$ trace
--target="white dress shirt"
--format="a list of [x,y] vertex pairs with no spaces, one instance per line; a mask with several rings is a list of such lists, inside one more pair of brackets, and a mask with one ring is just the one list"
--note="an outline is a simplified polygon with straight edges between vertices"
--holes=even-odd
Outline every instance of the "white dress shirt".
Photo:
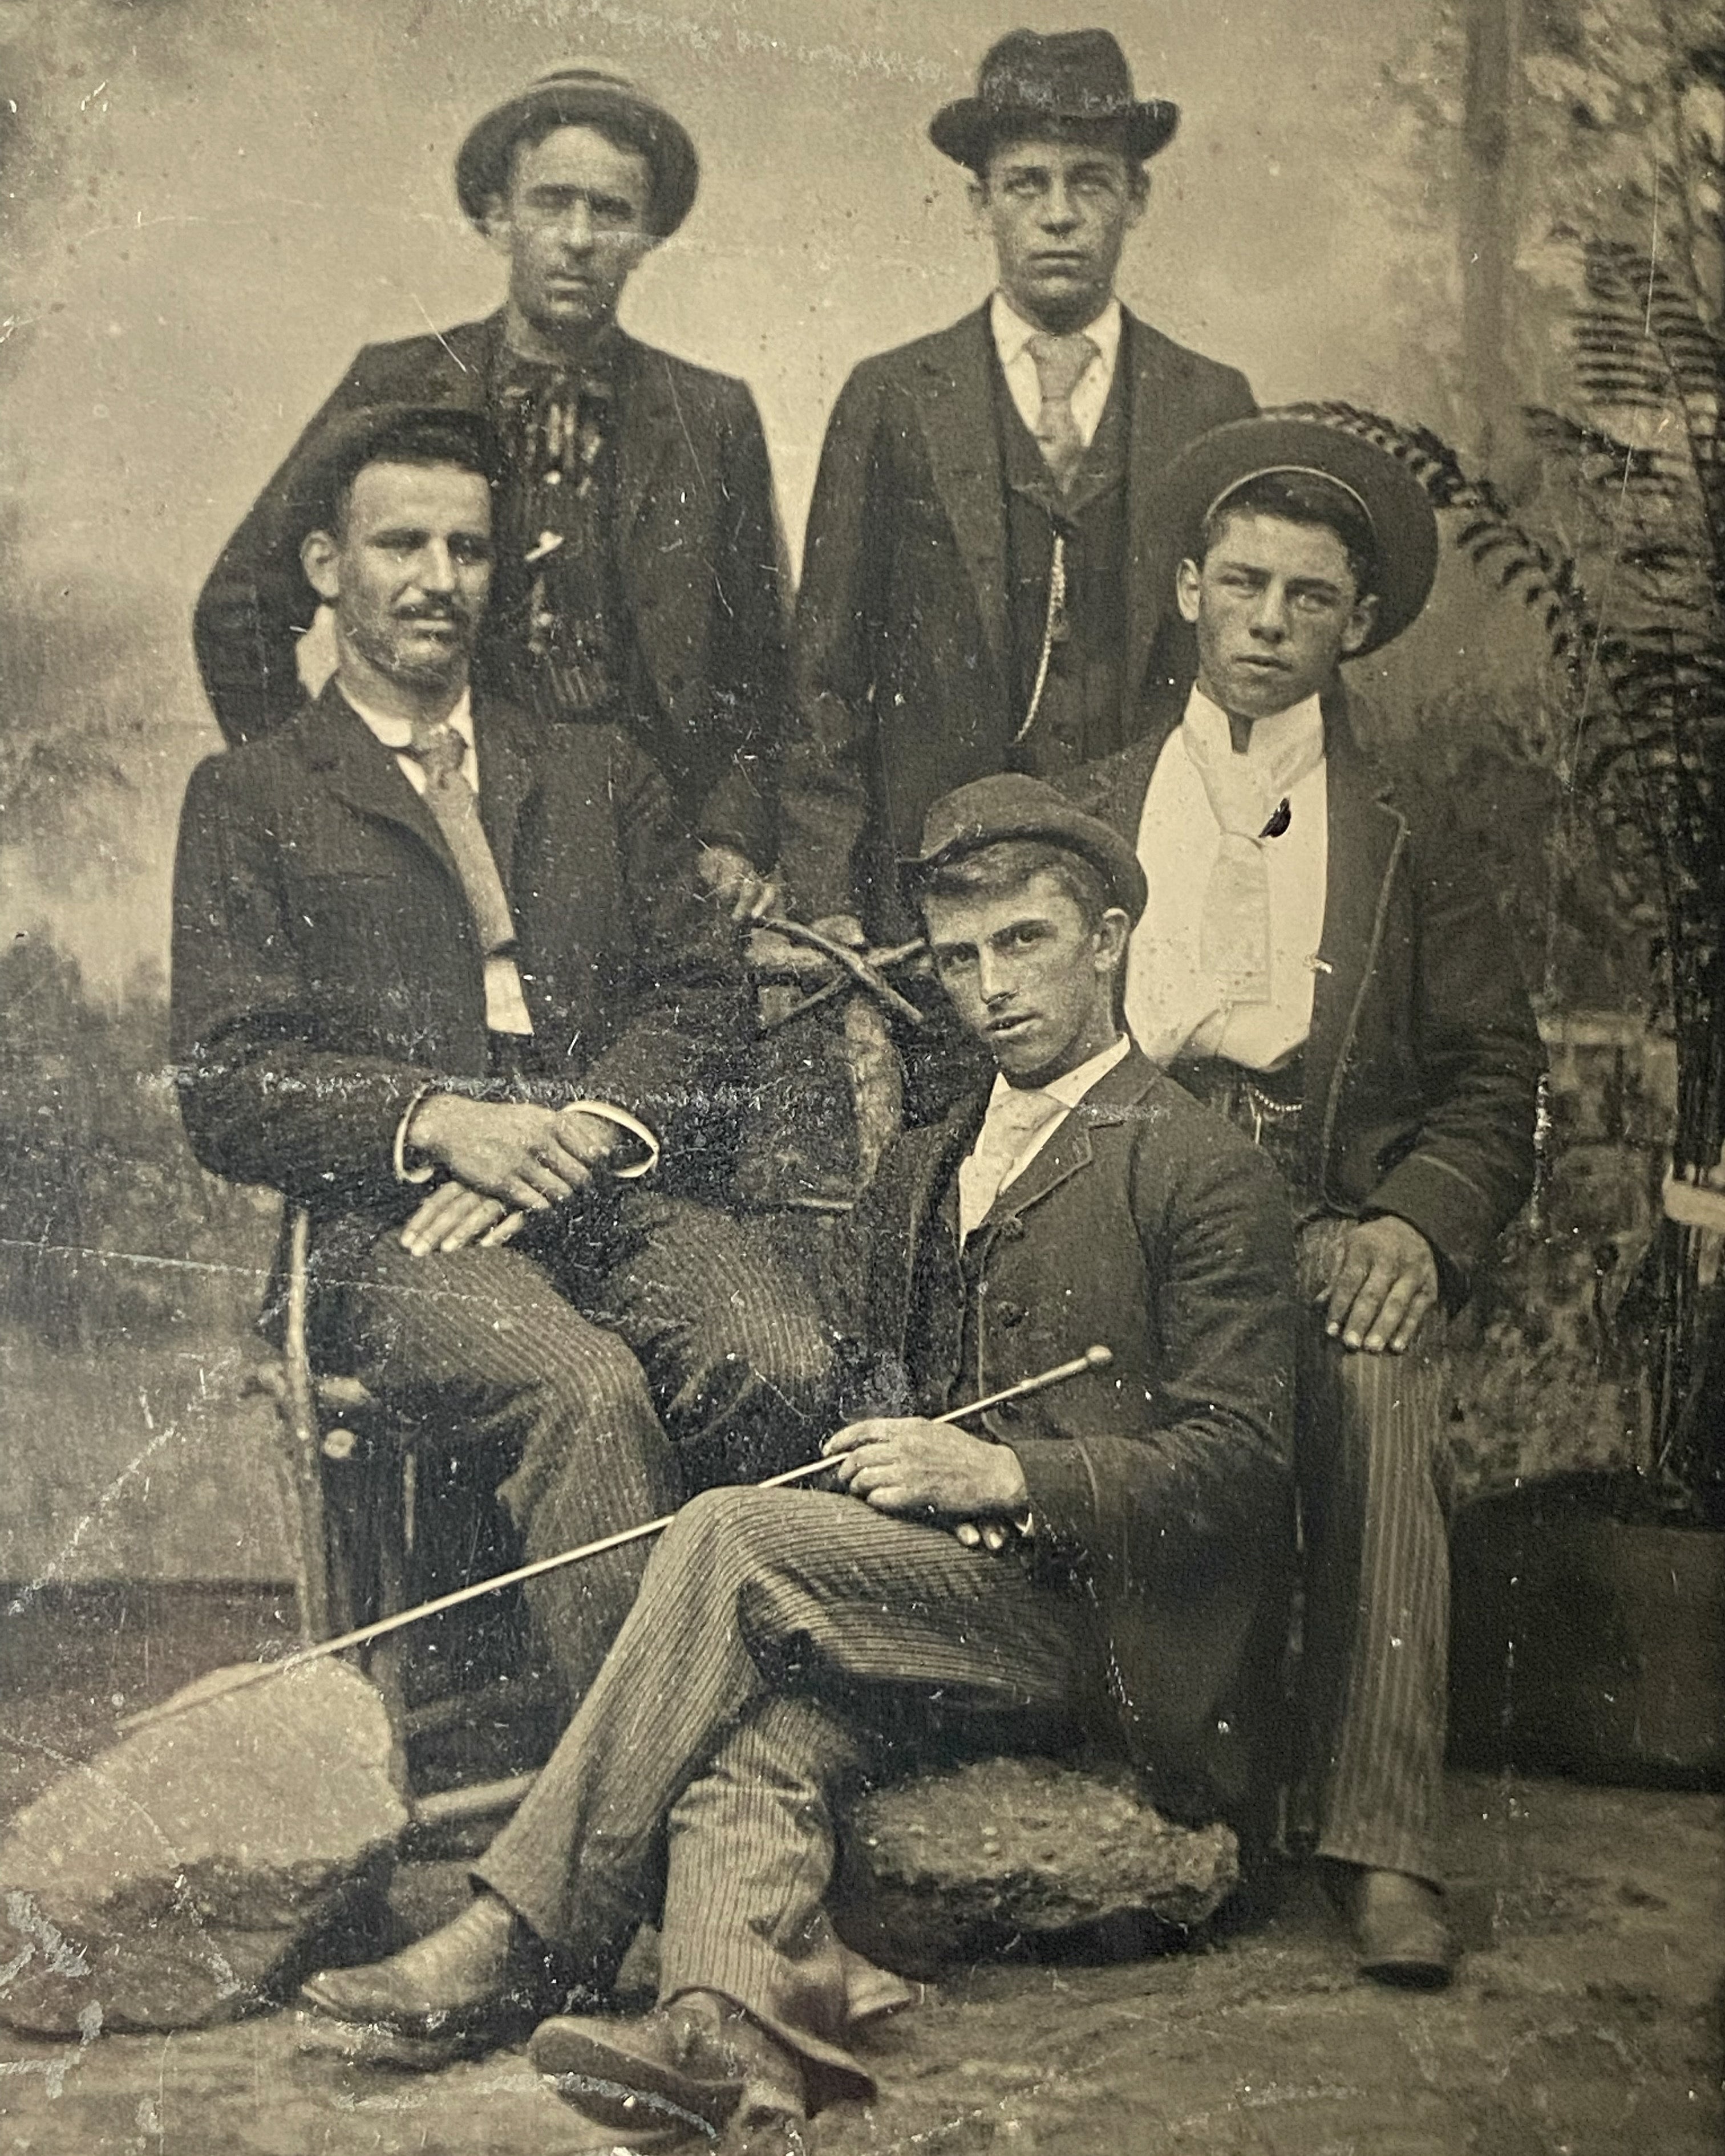
[[[1042,332],[1023,318],[999,290],[990,302],[990,327],[1009,392],[1028,430],[1035,434],[1041,413],[1042,393],[1035,360],[1028,348],[1030,338]],[[1092,443],[1111,388],[1122,333],[1122,311],[1119,301],[1111,296],[1101,314],[1076,333],[1088,336],[1098,350],[1073,390],[1070,401],[1076,430],[1086,448]]]
[[[487,1028],[490,1032],[529,1036],[534,1031],[515,958],[506,953],[488,956],[484,962]],[[408,751],[413,731],[409,720],[367,708],[343,685],[341,694],[381,743],[395,752],[397,765],[422,798],[427,791],[427,776],[422,763]],[[477,799],[480,788],[470,691],[465,689],[444,722],[465,744],[460,773]]]
[[[1316,973],[1324,922],[1327,851],[1327,768],[1322,754],[1285,793],[1291,819],[1285,833],[1264,844],[1270,903],[1270,994],[1266,1002],[1230,1005],[1200,964],[1200,937],[1207,886],[1220,844],[1220,828],[1184,738],[1184,722],[1166,742],[1145,794],[1136,849],[1149,886],[1149,902],[1132,939],[1127,969],[1126,1013],[1131,1032],[1147,1056],[1163,1065],[1181,1054],[1224,1057],[1252,1070],[1271,1070],[1304,1043],[1310,1031]],[[1254,725],[1245,756],[1261,763],[1272,809],[1276,767],[1304,761],[1314,730],[1321,744],[1322,720],[1317,696]],[[1218,709],[1195,687],[1188,708]]]
[[[960,1240],[966,1239],[985,1219],[999,1192],[1019,1178],[1074,1109],[1103,1076],[1123,1060],[1132,1044],[1124,1033],[1107,1048],[1031,1096],[1039,1106],[1046,1106],[1027,1132],[1022,1126],[1024,1092],[1011,1086],[1004,1075],[997,1075],[977,1140],[959,1170]],[[1020,1112],[1009,1119],[1019,1139],[998,1181],[985,1163],[997,1147],[997,1134],[1008,1116],[1009,1105]],[[966,1173],[981,1166],[981,1175]]]

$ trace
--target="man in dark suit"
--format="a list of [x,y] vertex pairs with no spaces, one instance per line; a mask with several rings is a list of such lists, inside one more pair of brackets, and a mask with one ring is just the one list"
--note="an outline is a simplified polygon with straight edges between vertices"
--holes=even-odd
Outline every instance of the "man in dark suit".
[[[553,731],[576,721],[620,726],[659,763],[680,816],[700,840],[699,865],[707,886],[747,906],[775,856],[774,769],[787,692],[783,549],[761,423],[746,386],[636,341],[618,326],[616,308],[632,270],[690,211],[699,177],[695,148],[677,120],[624,80],[590,69],[550,74],[480,121],[462,146],[454,176],[463,211],[509,264],[506,303],[489,319],[361,350],[300,443],[338,414],[384,403],[445,406],[488,413],[506,450],[494,538],[494,589],[475,660],[475,681]],[[194,638],[204,684],[226,737],[239,742],[279,726],[297,711],[296,639],[311,616],[296,557],[278,530],[297,447],[224,548],[198,604]]]
[[[878,1738],[886,1701],[900,1730],[944,1711],[1004,1748],[1113,1734],[1171,1812],[1256,1824],[1272,1681],[1286,1637],[1291,1242],[1285,1197],[1268,1163],[1132,1052],[1118,1019],[1119,968],[1144,884],[1129,844],[1031,778],[1004,774],[965,788],[931,811],[916,873],[942,987],[998,1065],[994,1086],[943,1126],[910,1132],[883,1166],[860,1229],[857,1294],[869,1368],[893,1403],[828,1442],[841,1492],[731,1491],[691,1500],[665,1535],[614,1652],[532,1793],[477,1869],[482,1891],[456,1922],[386,1963],[316,1977],[307,1992],[325,2011],[414,2029],[495,2028],[501,1997],[542,2004],[548,1951],[564,1984],[607,1984],[634,1927],[662,1912],[661,2009],[638,2022],[552,2017],[534,2035],[533,2058],[586,2112],[629,2137],[670,2123],[732,2133],[726,2148],[799,2149],[804,2109],[824,2092],[869,2092],[846,2032],[905,1990],[839,1945],[823,1904],[834,1861],[833,1796]],[[1071,1358],[1100,1337],[1113,1347],[1112,1367],[990,1412],[976,1434],[927,1419]]]
[[1176,596],[1198,639],[1197,682],[1176,722],[1067,783],[1074,798],[1133,842],[1148,874],[1149,901],[1127,961],[1126,1014],[1146,1055],[1249,1131],[1282,1166],[1296,1196],[1302,1285],[1312,1314],[1302,1333],[1297,1466],[1307,1541],[1305,1643],[1318,1853],[1354,1925],[1362,1969],[1382,1980],[1429,1985],[1450,1974],[1439,1862],[1448,1624],[1442,1332],[1480,1263],[1532,1189],[1541,1043],[1492,896],[1441,813],[1389,787],[1360,749],[1337,666],[1393,639],[1421,610],[1435,572],[1439,534],[1428,497],[1406,469],[1367,442],[1311,422],[1237,422],[1193,446],[1168,477],[1168,506],[1189,536]]
[[[277,1188],[314,1213],[314,1325],[375,1390],[418,1419],[498,1450],[502,1498],[536,1558],[672,1508],[691,1487],[761,1473],[809,1448],[829,1359],[820,1325],[798,1287],[741,1244],[733,1224],[694,1201],[714,1148],[711,1065],[749,1034],[734,932],[716,900],[698,897],[659,773],[622,730],[584,725],[557,737],[467,680],[490,578],[490,444],[477,413],[376,408],[331,423],[285,487],[306,576],[334,613],[337,671],[315,704],[194,772],[183,808],[175,880],[172,1023],[183,1118],[198,1156],[212,1171]],[[552,1574],[529,1593],[572,1699],[585,1691],[634,1592],[640,1562],[620,1550],[582,1576]]]
[[904,926],[897,873],[932,801],[968,779],[1009,769],[1048,776],[1124,747],[1149,725],[1163,688],[1180,670],[1166,599],[1174,561],[1160,495],[1165,468],[1187,440],[1254,408],[1244,377],[1174,343],[1122,308],[1113,290],[1121,249],[1148,199],[1147,162],[1174,133],[1176,107],[1136,99],[1124,54],[1107,32],[1015,33],[1000,39],[982,62],[977,95],[946,105],[929,129],[936,146],[973,172],[973,199],[994,244],[999,282],[990,300],[952,327],[862,362],[845,386],[829,424],[808,527],[797,629],[797,721],[787,755],[781,857],[791,897],[819,916],[860,915],[871,934],[896,936]]

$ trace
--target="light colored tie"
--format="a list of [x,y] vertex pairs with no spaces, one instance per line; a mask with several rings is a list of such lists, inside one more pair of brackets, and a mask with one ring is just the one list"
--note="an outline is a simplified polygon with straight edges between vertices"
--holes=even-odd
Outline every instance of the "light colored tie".
[[1061,336],[1038,332],[1026,341],[1037,370],[1041,403],[1034,434],[1049,469],[1062,493],[1067,490],[1084,455],[1086,446],[1072,409],[1072,394],[1092,361],[1099,356],[1099,346],[1084,334]]
[[1207,886],[1199,932],[1199,965],[1224,1007],[1267,1004],[1271,997],[1271,910],[1266,844],[1287,827],[1281,808],[1301,778],[1315,767],[1324,752],[1321,732],[1315,728],[1279,757],[1261,757],[1233,750],[1227,717],[1219,710],[1189,711],[1180,730],[1187,751],[1200,778],[1221,836]]
[[999,1194],[1011,1178],[1014,1168],[1037,1134],[1067,1111],[1054,1096],[1038,1088],[1012,1089],[991,1099],[974,1148],[958,1168],[960,1240],[967,1239],[988,1216]]
[[430,728],[416,727],[407,752],[419,763],[426,776],[425,801],[449,845],[483,952],[489,957],[508,949],[516,938],[507,896],[480,819],[477,796],[462,771],[467,747],[461,735],[446,724]]

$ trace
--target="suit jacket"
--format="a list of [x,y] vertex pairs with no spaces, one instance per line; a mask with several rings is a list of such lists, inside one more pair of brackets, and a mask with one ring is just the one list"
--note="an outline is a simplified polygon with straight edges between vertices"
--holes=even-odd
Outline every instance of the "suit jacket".
[[[1437,1252],[1450,1306],[1465,1301],[1471,1271],[1532,1189],[1538,1093],[1545,1061],[1537,1026],[1497,908],[1445,815],[1430,804],[1399,800],[1358,743],[1346,693],[1338,686],[1323,699],[1328,825],[1325,909],[1311,1029],[1304,1055],[1301,1194],[1342,1214],[1395,1214],[1417,1227]],[[1136,841],[1145,793],[1178,716],[1123,752],[1062,782],[1078,803]]]
[[1031,1496],[1035,1569],[1095,1605],[1126,1742],[1170,1809],[1252,1825],[1268,1784],[1292,1544],[1289,1489],[1293,1351],[1291,1219],[1283,1187],[1264,1157],[1133,1050],[1074,1109],[1020,1178],[1001,1192],[967,1254],[976,1363],[959,1373],[951,1357],[918,1348],[930,1302],[963,1311],[957,1239],[942,1204],[980,1127],[985,1096],[901,1137],[885,1159],[858,1221],[856,1256],[871,1355],[903,1369],[919,1409],[942,1409],[955,1378],[957,1399],[978,1397],[1106,1342],[1112,1366],[988,1414],[988,1430],[1018,1451]]
[[[423,1088],[490,1091],[482,957],[452,858],[427,805],[333,685],[291,721],[197,767],[185,797],[175,872],[171,1025],[183,1119],[197,1156],[213,1172],[279,1189],[322,1214],[362,1214],[372,1224],[404,1217],[422,1194],[397,1181],[393,1148],[401,1118]],[[657,771],[616,729],[578,726],[552,743],[513,708],[475,698],[481,817],[513,906],[523,991],[535,1028],[529,1070],[549,1097],[597,1096],[634,1111],[664,1138],[667,1175],[697,1164],[714,1143],[707,1062],[749,1036],[747,993],[729,929],[689,892],[691,870]]]
[[[792,894],[818,911],[850,905],[854,886],[891,911],[897,859],[915,851],[926,808],[954,786],[1006,768],[1019,711],[1009,623],[1007,485],[995,413],[993,346],[986,306],[948,329],[861,362],[848,380],[830,419],[809,516],[797,623],[796,717],[785,762],[781,857]],[[1171,341],[1128,313],[1117,360],[1130,388],[1125,739],[1142,731],[1163,686],[1182,671],[1168,640],[1176,539],[1159,521],[1158,480],[1172,459],[1193,438],[1255,408],[1245,377]]]
[[[681,746],[678,767],[665,768],[678,806],[701,835],[736,844],[763,865],[773,859],[775,769],[788,690],[783,549],[765,440],[747,386],[617,332],[623,415],[618,443],[619,560],[625,600],[670,734]],[[215,715],[229,742],[243,742],[290,718],[301,701],[293,649],[316,603],[300,574],[294,547],[278,540],[286,477],[304,444],[335,415],[387,402],[485,409],[502,349],[501,314],[438,333],[363,348],[225,547],[199,598],[193,624],[198,661]],[[488,673],[483,633],[475,678],[483,686]]]

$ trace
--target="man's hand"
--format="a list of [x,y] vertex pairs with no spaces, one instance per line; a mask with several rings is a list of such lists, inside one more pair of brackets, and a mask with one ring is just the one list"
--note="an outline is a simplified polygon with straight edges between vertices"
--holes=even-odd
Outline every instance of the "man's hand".
[[703,844],[696,856],[696,871],[706,890],[730,906],[732,921],[741,922],[752,920],[778,907],[781,893],[771,878],[757,870],[752,862],[737,848],[715,844]]
[[1346,1348],[1372,1353],[1404,1353],[1414,1338],[1423,1318],[1438,1299],[1440,1282],[1432,1248],[1418,1229],[1399,1217],[1386,1214],[1354,1224],[1348,1233],[1334,1280],[1317,1298],[1326,1302],[1326,1329],[1331,1338],[1340,1337]]
[[444,1166],[470,1193],[503,1201],[506,1208],[541,1212],[564,1202],[590,1183],[614,1153],[624,1134],[605,1120],[577,1111],[521,1104],[475,1101],[454,1094],[432,1094],[416,1110],[408,1132],[408,1144]]
[[1028,1502],[1028,1491],[1019,1458],[1009,1447],[973,1437],[952,1426],[918,1418],[870,1419],[849,1425],[828,1440],[823,1450],[837,1462],[835,1471],[840,1485],[880,1511],[898,1516],[975,1518],[1019,1514]]
[[409,1255],[419,1259],[436,1251],[444,1254],[464,1249],[487,1235],[508,1216],[519,1219],[521,1214],[510,1215],[501,1200],[473,1190],[459,1180],[442,1183],[421,1204],[400,1231],[400,1241]]

